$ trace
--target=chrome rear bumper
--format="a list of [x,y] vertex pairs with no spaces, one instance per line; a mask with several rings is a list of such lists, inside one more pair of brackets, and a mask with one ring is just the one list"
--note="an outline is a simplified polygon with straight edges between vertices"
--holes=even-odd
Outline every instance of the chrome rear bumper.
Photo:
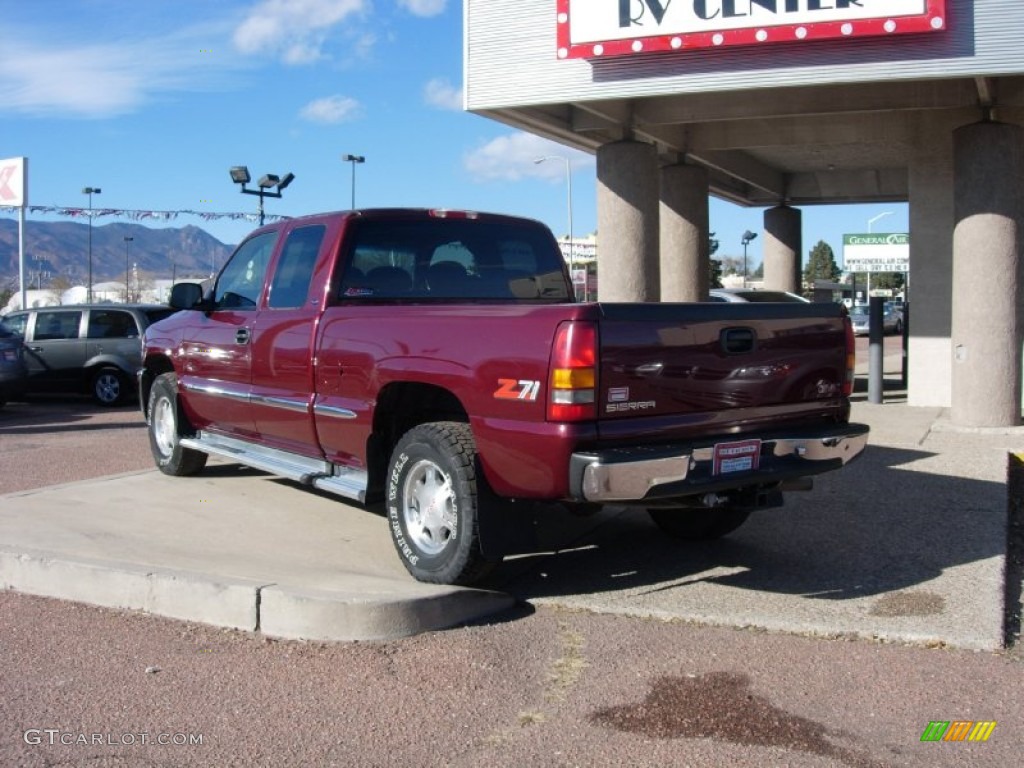
[[[755,485],[770,484],[838,469],[859,455],[866,447],[869,429],[867,425],[849,424],[826,429],[804,430],[781,436],[760,434],[724,437],[713,443],[692,445],[642,446],[573,453],[570,466],[570,488],[574,498],[583,501],[603,503],[666,499]],[[755,440],[761,442],[754,468],[725,472],[715,459],[716,447]]]

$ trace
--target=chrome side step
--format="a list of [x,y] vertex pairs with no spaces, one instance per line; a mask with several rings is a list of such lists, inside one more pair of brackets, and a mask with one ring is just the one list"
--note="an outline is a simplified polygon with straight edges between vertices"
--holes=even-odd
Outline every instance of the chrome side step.
[[196,438],[181,438],[180,444],[184,447],[225,458],[251,467],[348,498],[361,502],[365,501],[368,476],[366,472],[337,466],[326,460],[307,457],[289,452],[260,445],[245,440],[201,431]]

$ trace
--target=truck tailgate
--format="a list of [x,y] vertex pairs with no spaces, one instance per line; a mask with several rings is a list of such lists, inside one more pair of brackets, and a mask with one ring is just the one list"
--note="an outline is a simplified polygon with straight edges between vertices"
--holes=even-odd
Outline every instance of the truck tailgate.
[[720,432],[725,425],[738,432],[789,418],[797,419],[817,410],[834,418],[845,418],[845,399],[841,396],[847,368],[847,340],[843,307],[836,304],[766,303],[701,304],[601,304],[598,409],[605,434],[615,433],[614,422],[646,416],[660,417],[666,426],[692,425],[694,434]]

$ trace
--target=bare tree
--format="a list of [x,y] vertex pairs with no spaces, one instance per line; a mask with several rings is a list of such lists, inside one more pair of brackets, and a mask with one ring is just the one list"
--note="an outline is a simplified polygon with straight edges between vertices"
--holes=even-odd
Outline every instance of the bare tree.
[[67,274],[57,273],[51,280],[49,284],[49,300],[54,304],[59,306],[62,302],[62,298],[65,292],[72,288],[73,284]]

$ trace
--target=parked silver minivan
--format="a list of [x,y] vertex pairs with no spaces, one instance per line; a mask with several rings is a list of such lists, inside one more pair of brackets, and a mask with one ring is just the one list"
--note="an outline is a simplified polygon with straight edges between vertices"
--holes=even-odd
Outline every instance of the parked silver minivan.
[[149,325],[176,312],[166,305],[93,304],[87,305],[43,307],[9,313],[4,319],[7,327],[22,337],[24,342],[23,355],[29,378],[26,392],[88,392],[99,405],[110,406],[123,402],[135,389],[136,372],[141,368],[141,334]]

